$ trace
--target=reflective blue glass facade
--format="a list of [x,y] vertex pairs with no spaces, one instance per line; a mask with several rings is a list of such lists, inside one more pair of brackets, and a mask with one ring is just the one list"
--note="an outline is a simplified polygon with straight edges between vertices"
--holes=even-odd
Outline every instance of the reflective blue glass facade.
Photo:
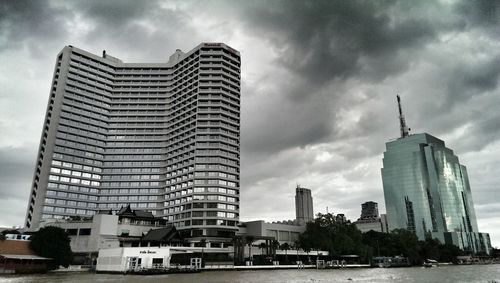
[[444,243],[452,243],[463,249],[488,252],[491,247],[489,235],[484,233],[479,233],[470,189],[466,167],[460,164],[458,158],[451,149],[446,147],[444,141],[425,133],[407,136],[387,143],[383,161],[382,175],[389,230],[399,229],[403,228],[412,231],[422,240],[428,235],[438,239]]

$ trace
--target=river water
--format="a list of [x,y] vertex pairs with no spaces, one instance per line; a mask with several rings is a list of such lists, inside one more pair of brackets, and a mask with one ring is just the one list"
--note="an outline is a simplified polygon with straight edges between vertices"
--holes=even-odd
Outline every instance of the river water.
[[500,283],[500,265],[445,266],[426,268],[421,267],[403,268],[368,268],[321,270],[266,270],[244,271],[208,271],[192,274],[180,274],[145,276],[131,275],[99,274],[75,272],[67,273],[57,273],[23,276],[13,275],[0,277],[0,282],[19,283],[39,283],[66,282],[89,283],[109,282],[144,283],[163,282],[182,283],[186,282],[205,283],[232,283],[295,282],[496,282]]

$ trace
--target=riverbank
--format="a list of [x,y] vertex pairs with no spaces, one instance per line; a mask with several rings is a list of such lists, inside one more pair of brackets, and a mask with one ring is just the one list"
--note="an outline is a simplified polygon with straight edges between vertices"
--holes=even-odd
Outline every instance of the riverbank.
[[[211,266],[206,266],[200,269],[204,271],[224,270],[228,271],[233,270],[237,271],[248,270],[275,270],[298,269],[317,269],[317,265],[259,265],[247,266],[217,265]],[[323,269],[330,269],[353,268],[368,268],[372,267],[368,264],[348,264],[350,265],[339,266],[327,268],[320,268]]]
[[81,272],[65,272],[30,275],[12,275],[0,277],[0,283],[41,283],[64,282],[93,283],[97,282],[150,283],[160,282],[165,283],[188,283],[192,282],[215,283],[261,283],[270,282],[274,283],[331,282],[399,282],[403,283],[412,282],[500,282],[500,269],[498,265],[471,265],[463,266],[454,265],[429,268],[419,267],[397,268],[353,268],[331,269],[296,269],[221,271],[223,270],[188,274],[172,274],[149,276],[131,276],[119,274],[100,274]]

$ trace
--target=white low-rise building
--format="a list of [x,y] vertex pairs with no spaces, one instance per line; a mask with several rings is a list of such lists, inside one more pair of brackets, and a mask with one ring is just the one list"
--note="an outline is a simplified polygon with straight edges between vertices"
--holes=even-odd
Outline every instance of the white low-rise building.
[[[232,253],[232,248],[213,248],[191,247],[131,247],[107,249],[100,249],[97,260],[96,271],[99,272],[122,273],[133,270],[163,268],[170,268],[172,256],[176,254],[193,254],[191,258],[199,258],[201,253],[209,254],[210,253]],[[201,267],[201,260],[200,262],[198,267]]]
[[140,268],[145,268],[150,269],[156,267],[170,267],[171,250],[170,247],[154,247],[150,248],[146,247],[132,247],[128,248],[100,249],[97,261],[96,270],[99,272],[125,272],[129,270],[134,270]]

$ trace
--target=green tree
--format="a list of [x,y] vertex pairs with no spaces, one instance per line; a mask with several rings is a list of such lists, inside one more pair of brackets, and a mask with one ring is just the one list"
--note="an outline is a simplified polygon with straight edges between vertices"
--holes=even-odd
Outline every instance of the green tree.
[[301,246],[300,240],[296,240],[295,242],[294,240],[294,244],[293,246],[296,251],[297,258],[296,259],[298,262],[299,260],[299,251],[301,247],[300,244]]
[[422,241],[418,244],[420,244],[420,255],[423,260],[430,259],[438,261],[440,261],[441,250],[441,246],[442,246],[438,239],[426,238],[425,241]]
[[245,241],[248,246],[249,254],[249,260],[252,261],[253,261],[252,257],[251,250],[252,245],[255,240],[255,237],[250,235],[249,235],[245,237]]
[[280,249],[285,251],[285,262],[288,263],[287,251],[290,250],[291,246],[287,243],[283,243],[282,245],[281,243]]
[[235,236],[233,237],[234,257],[234,264],[237,265],[242,265],[244,262],[244,254],[245,242],[243,237],[241,236]]
[[276,251],[279,247],[280,245],[279,241],[275,240],[272,240],[271,245],[273,260],[275,260],[276,256]]
[[261,249],[261,254],[264,255],[266,254],[267,256],[267,253],[265,253],[266,248],[267,250],[267,246],[266,242],[263,242],[259,244],[259,248]]
[[70,239],[67,233],[62,228],[49,226],[42,228],[31,237],[30,248],[38,255],[44,257],[51,258],[52,260],[49,265],[49,269],[55,269],[61,266],[68,267],[72,259],[72,253],[70,245]]
[[370,231],[362,235],[363,243],[369,247],[373,252],[373,254],[384,256],[391,256],[402,255],[408,258],[411,264],[416,265],[421,265],[425,259],[432,259],[441,262],[448,262],[457,263],[457,256],[464,254],[464,251],[460,250],[457,246],[449,244],[442,244],[438,239],[434,239],[429,236],[423,241],[419,241],[415,234],[405,229],[397,229],[387,233],[383,233]]
[[391,232],[391,236],[396,245],[397,248],[403,256],[407,257],[412,265],[421,265],[424,259],[421,257],[420,244],[416,235],[413,233],[405,229],[396,229]]
[[314,221],[307,224],[305,232],[299,236],[299,241],[301,246],[304,251],[308,252],[312,249],[328,251],[331,256],[337,256],[347,254],[355,254],[364,256],[369,248],[363,244],[361,232],[357,229],[355,225],[347,221],[337,221],[335,216],[330,213],[325,214],[318,214],[317,217]]
[[458,263],[458,261],[457,257],[466,253],[461,250],[457,246],[450,244],[442,244],[440,245],[439,246],[439,255],[440,253],[439,261],[442,262],[447,262]]

